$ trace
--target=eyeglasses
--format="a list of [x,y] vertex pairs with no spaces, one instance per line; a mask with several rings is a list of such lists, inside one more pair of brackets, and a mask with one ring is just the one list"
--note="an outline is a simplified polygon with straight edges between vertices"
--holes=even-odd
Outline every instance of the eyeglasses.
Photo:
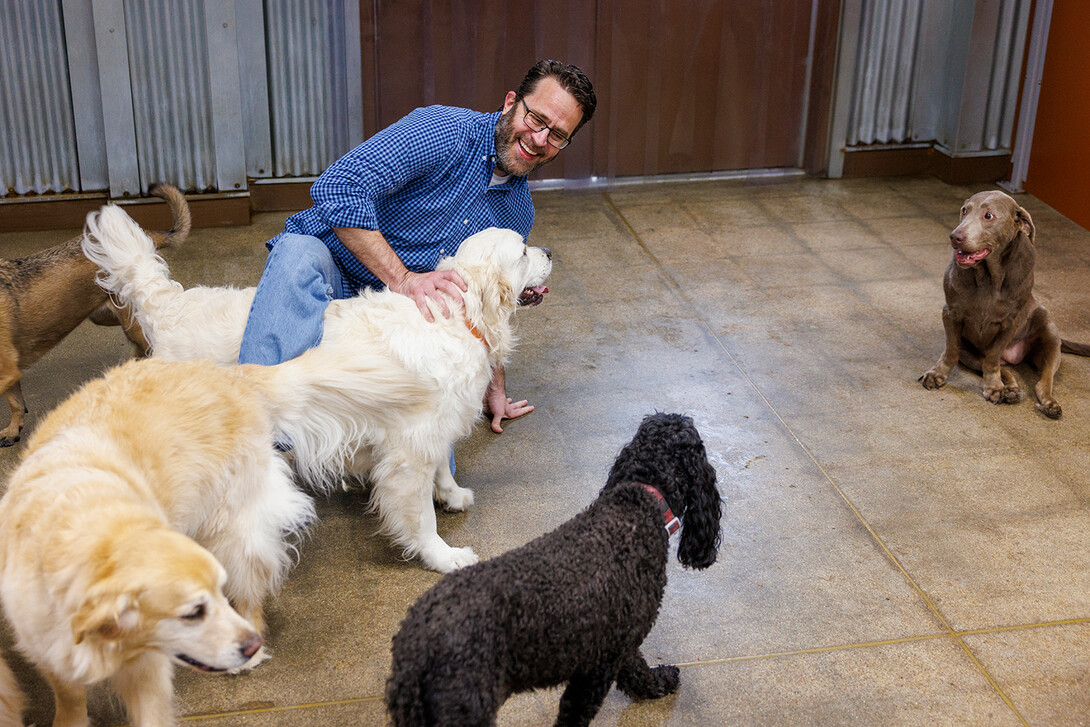
[[535,113],[527,106],[524,99],[520,99],[525,109],[524,123],[535,133],[548,129],[549,133],[547,137],[548,144],[559,150],[564,149],[570,142],[570,138],[550,127]]

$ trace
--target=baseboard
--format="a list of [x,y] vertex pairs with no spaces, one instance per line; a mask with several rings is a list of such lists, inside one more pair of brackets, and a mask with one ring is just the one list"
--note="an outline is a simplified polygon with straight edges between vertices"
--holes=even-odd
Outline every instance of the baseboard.
[[251,209],[255,212],[286,211],[297,211],[309,208],[313,205],[310,195],[310,190],[316,178],[305,178],[288,180],[250,180]]
[[860,147],[845,150],[842,178],[849,178],[930,174],[950,184],[966,184],[996,181],[1010,178],[1011,158],[1009,151],[994,154],[954,157],[933,146],[912,145],[901,148],[880,147],[876,148]]
[[[106,192],[0,199],[0,232],[16,232],[82,228],[88,213],[97,210],[110,201]],[[194,228],[246,225],[250,223],[251,204],[249,193],[186,195]],[[169,229],[172,221],[168,205],[158,197],[116,201],[144,228],[160,230]]]

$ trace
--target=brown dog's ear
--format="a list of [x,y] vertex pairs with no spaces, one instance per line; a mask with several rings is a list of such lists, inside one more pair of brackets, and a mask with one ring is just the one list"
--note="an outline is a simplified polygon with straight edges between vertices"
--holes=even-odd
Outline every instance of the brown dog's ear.
[[118,640],[139,621],[139,614],[135,600],[128,594],[107,594],[89,597],[72,618],[73,642],[78,645],[92,635],[103,640]]
[[1035,241],[1035,226],[1029,213],[1023,208],[1019,206],[1015,212],[1015,218],[1023,232],[1026,234],[1031,243]]

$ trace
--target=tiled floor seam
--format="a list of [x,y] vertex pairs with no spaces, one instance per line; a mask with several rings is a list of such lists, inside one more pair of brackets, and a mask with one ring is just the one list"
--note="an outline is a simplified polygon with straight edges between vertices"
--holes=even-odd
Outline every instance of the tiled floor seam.
[[1029,725],[1014,704],[968,646],[951,626],[943,614],[873,528],[851,500],[821,465],[735,358],[725,346],[720,338],[687,297],[682,288],[661,262],[651,251],[625,216],[605,191],[603,197],[633,238],[660,270],[685,305],[692,311],[697,319],[772,414],[801,449],[856,517],[889,560],[923,600],[927,607],[949,632],[947,636],[955,640],[999,696],[1022,724]]
[[903,637],[876,641],[842,644],[759,654],[750,654],[678,663],[678,667],[691,667],[779,658],[784,657],[818,654],[858,649],[881,647],[885,646],[945,639],[958,640],[965,636],[977,636],[1032,629],[1081,624],[1090,624],[1090,617],[1077,619],[977,629]]
[[379,696],[372,696],[337,700],[323,701],[292,705],[284,705],[234,710],[185,716],[177,718],[179,722],[198,722],[213,719],[220,719],[228,717],[242,717],[254,715],[279,713],[369,703],[382,701],[383,697]]

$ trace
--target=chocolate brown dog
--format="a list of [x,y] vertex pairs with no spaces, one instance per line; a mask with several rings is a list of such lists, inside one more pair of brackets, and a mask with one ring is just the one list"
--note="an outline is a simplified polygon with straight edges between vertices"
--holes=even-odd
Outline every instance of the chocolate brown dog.
[[[19,259],[0,260],[0,392],[5,394],[11,409],[11,422],[0,433],[0,448],[18,443],[27,411],[21,388],[22,371],[35,362],[87,318],[100,325],[122,325],[128,338],[141,353],[147,353],[147,343],[129,311],[117,309],[109,300],[107,294],[95,281],[98,268],[84,256],[81,248],[82,234],[62,244]],[[172,229],[166,233],[151,233],[157,248],[182,243],[191,228],[190,211],[183,195],[176,187],[161,185],[151,192],[168,203],[173,218]]]
[[975,194],[962,205],[960,223],[949,235],[954,254],[944,276],[945,305],[942,316],[946,337],[945,350],[934,367],[918,378],[927,390],[943,387],[951,370],[958,362],[983,374],[983,397],[996,404],[1020,402],[1024,395],[1011,371],[1002,364],[1018,364],[1028,359],[1042,373],[1035,389],[1039,410],[1052,419],[1060,418],[1063,409],[1053,397],[1053,384],[1062,352],[1089,356],[1090,346],[1062,339],[1047,310],[1034,299],[1035,228],[1030,214],[1012,198],[999,190]]

